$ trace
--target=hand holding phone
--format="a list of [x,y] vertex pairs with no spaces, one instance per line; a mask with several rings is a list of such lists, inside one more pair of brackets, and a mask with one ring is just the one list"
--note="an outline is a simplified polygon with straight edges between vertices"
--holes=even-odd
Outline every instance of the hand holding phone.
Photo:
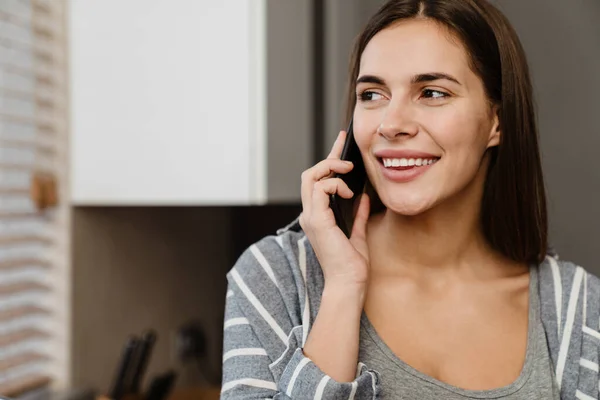
[[[299,220],[300,224],[312,246],[322,268],[326,283],[335,282],[332,287],[345,288],[349,289],[363,287],[368,282],[369,257],[366,239],[366,229],[370,206],[368,197],[362,196],[356,211],[351,213],[354,219],[353,226],[344,225],[341,229],[337,221],[347,199],[353,208],[354,203],[353,198],[358,198],[362,191],[364,184],[360,184],[361,178],[351,184],[359,183],[359,188],[353,192],[341,176],[346,176],[357,166],[340,159],[344,148],[344,136],[341,132],[327,158],[302,173],[302,202],[303,210]],[[334,195],[334,205],[336,212],[331,206],[331,195]],[[359,170],[361,167],[363,161],[359,160]],[[346,229],[348,234],[341,230]]]
[[336,173],[334,177],[341,178],[355,195],[351,199],[342,198],[338,193],[330,195],[330,207],[332,208],[337,224],[347,237],[350,238],[356,215],[358,203],[357,200],[363,192],[367,179],[367,175],[361,153],[354,137],[353,126],[353,120],[349,125],[343,149],[340,159],[353,162],[353,169],[344,174]]

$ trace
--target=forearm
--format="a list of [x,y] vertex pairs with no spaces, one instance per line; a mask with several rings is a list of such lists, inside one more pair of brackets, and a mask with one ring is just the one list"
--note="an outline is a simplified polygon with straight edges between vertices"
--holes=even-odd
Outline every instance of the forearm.
[[360,323],[361,314],[363,309],[366,288],[360,287],[354,287],[331,285],[326,284],[322,298],[319,311],[303,350],[306,356],[312,360],[321,370],[333,379],[339,382],[352,382],[355,378],[358,359]]

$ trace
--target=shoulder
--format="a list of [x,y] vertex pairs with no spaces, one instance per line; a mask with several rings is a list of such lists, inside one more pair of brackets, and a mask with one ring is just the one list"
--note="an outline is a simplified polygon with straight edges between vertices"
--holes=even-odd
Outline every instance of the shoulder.
[[[322,274],[314,273],[321,270],[306,236],[296,220],[272,235],[265,237],[251,245],[243,252],[227,275],[230,289],[235,293],[237,298],[250,299],[255,299],[262,303],[273,306],[276,312],[286,312],[295,324],[300,320],[302,307],[306,294],[310,291],[310,295],[322,279]],[[311,289],[306,288],[311,285]]]
[[568,320],[581,322],[597,328],[600,315],[600,279],[594,274],[589,272],[585,268],[570,261],[560,259],[556,256],[549,256],[539,265],[539,273],[540,279],[539,286],[543,312],[552,319],[556,319],[559,324],[566,324]]
[[239,257],[233,267],[228,274],[228,278],[238,275],[244,278],[252,286],[264,281],[265,279],[270,281],[278,287],[280,281],[287,281],[292,278],[300,272],[299,261],[300,246],[302,246],[307,239],[303,231],[299,229],[290,229],[291,224],[286,227],[278,230],[275,234],[267,236],[249,246]]
[[543,262],[539,266],[541,284],[551,285],[557,289],[561,289],[584,288],[583,283],[588,290],[600,290],[600,279],[594,274],[590,272],[583,267],[571,261],[559,259],[558,256],[547,256]]

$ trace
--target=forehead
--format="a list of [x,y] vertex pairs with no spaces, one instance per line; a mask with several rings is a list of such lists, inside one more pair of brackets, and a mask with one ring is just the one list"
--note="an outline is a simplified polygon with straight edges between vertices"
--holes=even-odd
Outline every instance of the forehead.
[[360,75],[368,74],[377,75],[389,79],[408,79],[416,74],[428,72],[442,72],[450,74],[465,82],[470,71],[467,53],[459,39],[450,33],[448,29],[434,21],[423,19],[411,19],[398,22],[377,33],[367,45],[361,57],[360,66]]

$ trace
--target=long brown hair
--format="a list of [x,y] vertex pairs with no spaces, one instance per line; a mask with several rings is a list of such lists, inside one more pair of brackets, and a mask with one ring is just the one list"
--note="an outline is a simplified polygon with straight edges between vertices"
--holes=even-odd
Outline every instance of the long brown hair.
[[[540,155],[532,86],[526,57],[518,36],[505,16],[496,8],[485,0],[390,0],[372,17],[356,40],[350,64],[346,119],[350,120],[356,104],[356,86],[362,53],[369,42],[377,33],[399,20],[417,18],[424,18],[436,21],[446,27],[461,40],[470,57],[470,66],[482,81],[489,101],[497,107],[501,132],[500,144],[490,149],[490,161],[482,200],[481,221],[483,233],[493,248],[517,262],[540,263],[547,253],[547,210],[544,183]],[[375,208],[383,206],[370,186],[370,192]]]

